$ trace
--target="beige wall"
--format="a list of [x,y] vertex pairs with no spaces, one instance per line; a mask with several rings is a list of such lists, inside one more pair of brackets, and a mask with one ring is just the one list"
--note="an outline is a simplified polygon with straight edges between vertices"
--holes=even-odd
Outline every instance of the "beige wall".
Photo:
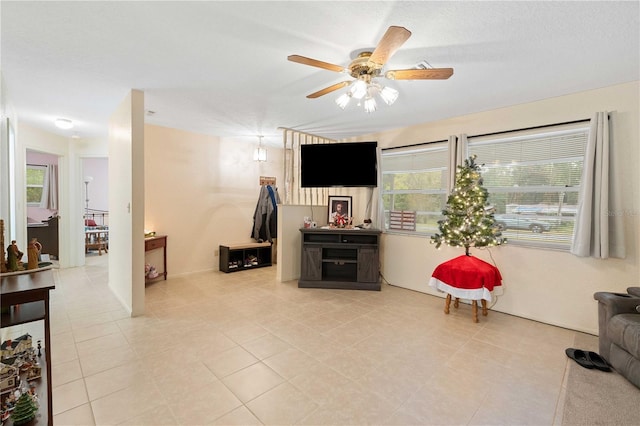
[[328,215],[328,207],[325,205],[320,206],[296,205],[284,205],[279,207],[278,214],[278,233],[277,256],[277,279],[282,282],[292,280],[296,280],[300,277],[301,263],[301,234],[299,230],[303,225],[305,216],[310,217],[320,226],[324,225],[327,221]]
[[144,128],[144,93],[137,90],[132,90],[113,113],[109,120],[109,239],[109,287],[133,317],[144,313],[145,284],[144,269],[144,236],[143,225],[145,208],[144,199],[144,155],[145,151]]
[[[259,176],[275,176],[278,182],[282,182],[282,149],[268,146],[268,162],[253,162],[253,149],[258,143],[248,143],[246,139],[222,138],[152,125],[145,125],[145,229],[167,235],[168,273],[172,276],[206,270],[218,269],[219,257],[215,255],[220,245],[251,241],[254,214],[260,190]],[[152,252],[147,254],[147,262],[160,267],[160,253]]]
[[[555,325],[597,334],[597,305],[592,296],[595,291],[624,291],[627,286],[640,285],[639,223],[640,178],[637,165],[640,161],[639,146],[639,83],[635,82],[601,89],[434,122],[377,134],[362,136],[358,140],[378,140],[380,147],[387,147],[446,139],[450,135],[468,134],[472,135],[589,118],[595,111],[612,111],[613,154],[621,166],[615,171],[623,176],[621,190],[625,203],[619,219],[625,222],[627,258],[600,260],[573,256],[567,252],[525,248],[508,245],[487,251],[472,250],[473,254],[489,262],[495,261],[504,278],[504,293],[493,306],[495,310]],[[427,238],[402,236],[385,234],[382,241],[382,271],[387,281],[394,285],[434,294],[427,284],[433,270],[439,264],[461,254],[460,250],[448,248],[437,251]]]

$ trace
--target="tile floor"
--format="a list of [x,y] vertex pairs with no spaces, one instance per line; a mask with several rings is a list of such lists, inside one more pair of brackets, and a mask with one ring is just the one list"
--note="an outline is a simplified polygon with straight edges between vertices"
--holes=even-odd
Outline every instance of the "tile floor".
[[[465,304],[448,316],[443,314],[443,299],[387,285],[379,292],[297,289],[297,282],[278,283],[275,278],[275,267],[235,273],[206,272],[160,281],[146,287],[146,315],[130,319],[107,287],[107,255],[88,257],[86,267],[56,270],[56,288],[52,293],[52,342],[54,425],[283,425],[417,425],[432,424],[463,425],[512,424],[552,425],[561,423],[565,372],[569,361],[563,350],[573,345],[575,332],[495,312],[473,324],[469,305]],[[29,330],[35,338],[41,331]],[[18,328],[7,332],[22,333]]]

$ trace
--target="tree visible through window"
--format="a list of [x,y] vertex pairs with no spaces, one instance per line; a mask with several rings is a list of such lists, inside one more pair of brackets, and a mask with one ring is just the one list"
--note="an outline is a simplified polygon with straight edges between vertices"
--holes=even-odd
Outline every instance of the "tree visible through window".
[[552,127],[525,134],[510,132],[483,138],[469,138],[468,155],[477,155],[477,163],[483,163],[482,174],[485,188],[489,191],[489,202],[495,209],[495,220],[502,226],[504,234],[512,244],[551,247],[566,249],[570,246],[577,207],[588,128],[586,122],[577,125]]
[[27,165],[26,176],[26,181],[27,205],[32,206],[39,206],[41,202],[44,191],[45,178],[47,170],[47,166],[33,165]]
[[[495,211],[495,218],[511,244],[566,249],[570,247],[578,201],[578,195],[581,182],[584,154],[589,130],[587,121],[520,131],[511,131],[479,137],[469,137],[466,157],[476,155],[478,164],[482,164],[483,185],[489,192],[488,202]],[[416,211],[416,231],[396,230],[391,231],[415,234],[434,235],[438,230],[437,220],[442,219],[442,211],[447,201],[448,153],[446,141],[409,147],[384,149],[381,156],[382,185],[380,190],[381,202],[384,209],[384,230],[389,232],[389,212],[395,210]]]

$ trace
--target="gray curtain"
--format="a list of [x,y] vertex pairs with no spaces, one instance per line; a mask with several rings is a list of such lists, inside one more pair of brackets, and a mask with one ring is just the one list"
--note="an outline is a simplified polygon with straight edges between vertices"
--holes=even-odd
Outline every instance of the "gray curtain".
[[582,257],[591,257],[605,259],[611,257],[624,258],[625,254],[623,220],[624,216],[619,208],[621,201],[617,191],[618,185],[613,185],[615,177],[609,173],[615,170],[610,153],[610,145],[613,146],[610,136],[608,112],[598,112],[592,117],[584,160],[584,164],[578,201],[578,205],[570,253]]
[[49,164],[46,171],[45,176],[43,188],[43,194],[40,205],[40,208],[43,208],[51,210],[58,210],[58,169],[57,165]]
[[449,161],[449,173],[448,192],[450,193],[453,189],[455,185],[455,178],[458,166],[462,165],[464,161],[464,156],[466,155],[468,142],[467,141],[467,134],[462,134],[458,137],[453,135],[449,137],[448,143]]

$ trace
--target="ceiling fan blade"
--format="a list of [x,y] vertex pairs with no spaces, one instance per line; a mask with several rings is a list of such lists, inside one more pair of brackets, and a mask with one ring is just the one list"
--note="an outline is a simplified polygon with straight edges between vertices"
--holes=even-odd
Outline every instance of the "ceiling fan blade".
[[302,64],[316,67],[326,69],[331,71],[340,72],[344,72],[344,67],[337,65],[317,60],[298,55],[291,55],[286,58],[290,61]]
[[410,31],[403,27],[395,26],[390,26],[387,30],[383,37],[369,59],[370,61],[383,66],[388,60],[406,41],[411,35]]
[[339,83],[338,83],[311,94],[306,96],[308,97],[306,98],[317,98],[324,95],[340,89],[344,87],[349,85],[352,81],[344,81]]
[[394,70],[390,70],[385,73],[385,77],[392,80],[406,80],[429,79],[447,79],[453,75],[453,68],[435,68],[431,69],[416,69]]

